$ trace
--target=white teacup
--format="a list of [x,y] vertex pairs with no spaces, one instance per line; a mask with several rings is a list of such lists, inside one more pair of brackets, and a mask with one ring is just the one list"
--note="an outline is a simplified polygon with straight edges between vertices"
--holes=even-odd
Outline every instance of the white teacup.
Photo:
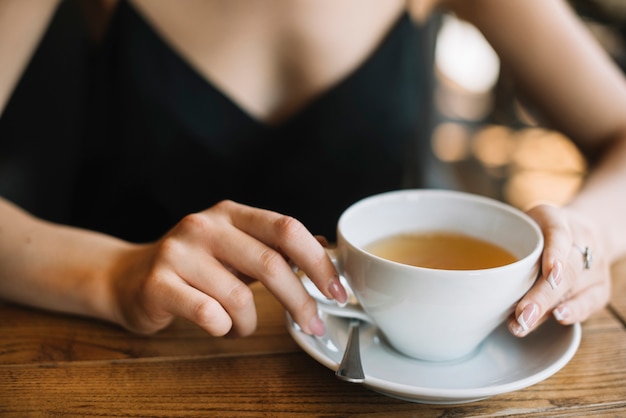
[[[371,317],[390,344],[402,354],[427,361],[447,361],[461,358],[472,353],[487,336],[512,313],[516,303],[530,288],[538,276],[540,255],[543,249],[543,237],[540,229],[532,219],[519,210],[495,200],[461,192],[434,190],[401,190],[368,197],[352,205],[340,217],[337,228],[338,238],[335,253],[337,267],[349,284],[363,308]],[[373,242],[392,235],[434,230],[460,233],[494,243],[512,253],[519,260],[503,266],[476,270],[447,270],[418,267],[387,260],[367,252],[365,248]]]

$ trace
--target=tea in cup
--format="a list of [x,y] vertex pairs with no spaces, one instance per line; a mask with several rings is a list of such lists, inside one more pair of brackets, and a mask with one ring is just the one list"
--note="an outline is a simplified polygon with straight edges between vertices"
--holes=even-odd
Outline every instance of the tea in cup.
[[438,190],[401,190],[368,197],[350,206],[340,217],[337,228],[337,248],[333,250],[339,272],[345,278],[359,302],[378,327],[382,335],[392,347],[406,356],[429,361],[447,361],[462,358],[474,352],[483,340],[512,313],[517,302],[532,286],[538,276],[544,236],[537,224],[524,213],[506,204],[489,198],[461,192]]

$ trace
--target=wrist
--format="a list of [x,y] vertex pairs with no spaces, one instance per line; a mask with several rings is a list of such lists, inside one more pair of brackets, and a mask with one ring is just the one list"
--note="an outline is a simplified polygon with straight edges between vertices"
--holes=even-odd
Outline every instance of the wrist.
[[103,302],[105,303],[106,319],[134,332],[141,332],[141,328],[137,323],[137,310],[141,303],[138,299],[142,292],[142,278],[146,273],[144,266],[149,249],[148,245],[129,244],[112,255],[110,267],[103,281],[106,287],[107,296]]

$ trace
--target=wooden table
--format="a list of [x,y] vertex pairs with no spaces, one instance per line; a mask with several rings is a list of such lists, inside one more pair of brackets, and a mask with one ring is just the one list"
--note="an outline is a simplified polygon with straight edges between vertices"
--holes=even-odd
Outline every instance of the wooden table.
[[361,386],[337,380],[333,373],[304,353],[288,334],[282,308],[261,286],[254,286],[260,319],[258,330],[253,336],[241,339],[210,338],[196,326],[181,320],[155,336],[143,337],[132,335],[112,325],[87,319],[58,315],[0,303],[0,417],[54,416],[192,416],[245,417],[258,416],[289,417],[366,415],[372,417],[409,416],[413,417],[510,416],[626,416],[626,261],[614,268],[614,295],[611,304],[584,324],[581,346],[569,364],[547,380],[522,390],[495,396],[485,400],[455,406],[414,404],[381,395]]

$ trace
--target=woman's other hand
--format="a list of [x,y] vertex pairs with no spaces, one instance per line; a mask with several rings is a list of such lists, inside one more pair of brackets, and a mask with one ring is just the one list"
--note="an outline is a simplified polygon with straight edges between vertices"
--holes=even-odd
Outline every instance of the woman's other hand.
[[515,335],[521,337],[527,335],[551,315],[559,322],[564,325],[585,321],[595,312],[603,308],[609,300],[611,288],[610,267],[608,260],[603,257],[603,243],[597,230],[574,212],[567,209],[558,208],[548,205],[538,205],[527,212],[539,225],[543,232],[545,241],[541,264],[541,273],[533,287],[519,302],[514,313],[508,322],[509,329]]

